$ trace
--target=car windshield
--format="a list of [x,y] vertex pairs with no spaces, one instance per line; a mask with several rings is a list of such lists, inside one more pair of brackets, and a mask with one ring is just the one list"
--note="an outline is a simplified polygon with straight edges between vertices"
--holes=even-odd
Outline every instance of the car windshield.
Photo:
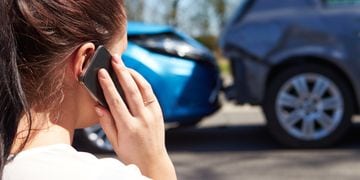
[[237,12],[241,13],[242,12],[246,9],[245,6],[246,8],[246,4],[251,0],[241,0],[237,3],[239,3],[239,5],[237,9]]
[[356,5],[360,5],[360,0],[323,0],[324,4],[328,6],[347,6]]
[[231,21],[229,22],[237,22],[245,15],[248,10],[250,6],[251,2],[255,1],[253,0],[240,0],[239,3],[238,9],[237,7],[235,10],[235,14],[234,12],[232,18],[231,16]]

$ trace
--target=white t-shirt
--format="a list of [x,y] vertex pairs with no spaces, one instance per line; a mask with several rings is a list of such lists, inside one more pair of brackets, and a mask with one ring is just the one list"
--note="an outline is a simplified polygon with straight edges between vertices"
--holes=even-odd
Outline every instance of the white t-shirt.
[[93,155],[88,153],[76,151],[72,146],[64,144],[58,144],[49,146],[30,149],[21,152],[10,162],[5,166],[3,174],[3,180],[127,180],[131,179],[148,180],[148,178],[142,176],[140,170],[134,165],[126,166],[117,159],[109,158],[99,159]]

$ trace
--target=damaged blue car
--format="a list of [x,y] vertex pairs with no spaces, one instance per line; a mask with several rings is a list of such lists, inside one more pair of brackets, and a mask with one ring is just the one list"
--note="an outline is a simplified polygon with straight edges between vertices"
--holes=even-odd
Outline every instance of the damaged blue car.
[[226,57],[230,59],[234,80],[234,84],[226,89],[227,97],[239,104],[246,104],[261,105],[266,116],[268,129],[275,138],[285,145],[304,148],[329,146],[339,141],[344,135],[351,124],[352,115],[360,113],[360,0],[353,0],[243,0],[240,6],[227,25],[221,36],[220,45]]
[[[144,76],[151,85],[163,111],[164,117],[166,123],[175,123],[181,126],[191,126],[196,124],[205,117],[215,112],[221,107],[218,98],[219,91],[222,86],[219,69],[216,60],[210,51],[198,42],[185,34],[178,31],[169,26],[153,25],[135,22],[128,22],[128,47],[122,56],[123,61],[127,67],[134,69]],[[95,152],[112,152],[112,147],[105,134],[99,125],[98,125],[76,132],[75,141],[75,145],[83,149]]]

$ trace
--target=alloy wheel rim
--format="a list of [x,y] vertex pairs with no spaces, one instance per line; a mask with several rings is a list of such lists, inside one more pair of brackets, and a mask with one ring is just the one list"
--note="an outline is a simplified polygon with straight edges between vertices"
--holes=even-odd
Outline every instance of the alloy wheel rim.
[[108,151],[112,151],[113,149],[112,145],[111,144],[106,136],[105,132],[103,130],[100,125],[95,125],[91,127],[89,127],[84,129],[86,137],[87,137],[90,142],[98,148],[104,150]]
[[295,76],[284,83],[276,97],[276,114],[282,127],[287,133],[296,138],[303,140],[318,140],[328,136],[337,128],[341,121],[344,113],[344,102],[342,94],[336,84],[328,78],[320,74],[312,73],[306,73]]

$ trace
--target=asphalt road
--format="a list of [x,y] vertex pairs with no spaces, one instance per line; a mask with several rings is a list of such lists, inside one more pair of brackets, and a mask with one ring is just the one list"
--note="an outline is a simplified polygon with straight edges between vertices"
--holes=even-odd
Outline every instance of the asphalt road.
[[[167,129],[167,145],[171,157],[174,163],[180,180],[247,180],[314,180],[320,179],[335,180],[343,180],[360,179],[360,127],[359,123],[355,123],[343,141],[335,147],[327,149],[309,150],[297,150],[284,148],[272,139],[266,130],[263,116],[260,109],[246,106],[240,107],[234,106],[230,104],[226,104],[219,112],[201,122],[199,126],[194,128],[172,129]],[[359,121],[358,118],[354,117],[354,121]]]

